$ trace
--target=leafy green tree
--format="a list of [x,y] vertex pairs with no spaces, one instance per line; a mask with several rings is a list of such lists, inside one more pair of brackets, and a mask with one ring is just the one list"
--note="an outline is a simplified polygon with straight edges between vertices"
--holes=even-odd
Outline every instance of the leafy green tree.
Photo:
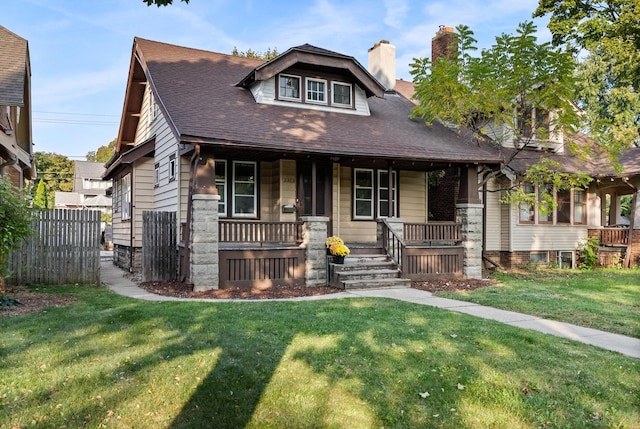
[[105,146],[101,146],[95,151],[91,151],[87,153],[86,157],[87,161],[96,162],[100,162],[105,163],[109,161],[115,152],[116,145],[117,143],[117,139],[113,139],[109,144]]
[[18,189],[13,186],[6,180],[0,177],[0,294],[4,294],[5,290],[5,277],[7,274],[7,269],[9,252],[18,245],[21,241],[32,233],[31,225],[32,217],[32,212],[29,206],[29,200]]
[[38,177],[46,183],[47,188],[50,193],[55,193],[56,191],[71,192],[73,188],[73,184],[74,164],[66,156],[53,153],[43,152],[35,152],[34,156]]
[[553,36],[553,43],[557,46],[564,46],[579,58],[584,58],[580,63],[577,76],[580,83],[577,100],[580,107],[584,109],[590,132],[615,153],[622,151],[634,143],[640,143],[640,0],[541,0],[533,16],[538,17],[550,15],[549,29]]
[[[451,57],[441,57],[433,65],[428,58],[414,59],[411,72],[414,77],[415,97],[419,102],[411,116],[421,118],[429,124],[439,120],[452,127],[463,127],[472,131],[475,139],[485,139],[490,136],[491,141],[500,145],[510,145],[512,149],[506,163],[507,167],[526,148],[538,140],[547,140],[550,136],[549,130],[562,133],[566,136],[579,127],[580,117],[572,102],[576,87],[573,77],[575,63],[570,53],[564,52],[548,43],[538,43],[535,35],[536,27],[530,21],[520,24],[515,35],[501,34],[491,48],[482,51],[479,56],[471,56],[476,49],[473,33],[467,26],[457,26],[456,31],[458,48]],[[548,161],[532,166],[525,176],[534,185],[553,183],[560,187],[586,187],[591,179],[586,174],[574,175],[559,174],[559,166]],[[530,109],[554,113],[547,116],[545,127],[537,127]],[[578,148],[565,136],[565,143],[572,151]],[[521,193],[510,193],[511,198],[524,198]],[[533,129],[535,133],[527,131]]]
[[41,209],[45,209],[50,208],[50,200],[48,191],[44,180],[39,180],[35,196],[33,202],[34,207]]
[[266,60],[270,60],[276,58],[279,54],[276,47],[272,49],[269,47],[265,52],[253,51],[251,48],[246,51],[239,51],[235,45],[232,51],[232,55],[250,58]]

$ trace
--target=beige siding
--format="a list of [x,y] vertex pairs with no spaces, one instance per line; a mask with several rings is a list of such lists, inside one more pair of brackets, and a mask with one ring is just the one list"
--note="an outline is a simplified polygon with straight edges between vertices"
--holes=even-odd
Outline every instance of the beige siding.
[[121,211],[119,210],[113,213],[112,224],[113,229],[112,232],[112,240],[114,244],[119,245],[128,246],[130,243],[130,230],[131,222],[127,221],[123,222],[121,218]]
[[144,211],[153,210],[154,193],[153,182],[154,164],[152,158],[142,158],[134,163],[134,172],[132,189],[133,193],[132,198],[132,219],[134,230],[134,247],[142,247],[142,215]]
[[279,196],[279,202],[277,208],[279,215],[276,219],[282,221],[293,221],[297,218],[295,213],[282,213],[280,209],[282,205],[295,205],[296,201],[297,191],[296,187],[297,182],[296,175],[296,162],[292,160],[281,160],[277,162],[279,166],[278,170],[279,174],[277,178],[278,182]]
[[[154,190],[153,178],[150,186],[154,191],[154,208],[158,211],[167,211],[176,212],[179,210],[180,180],[182,168],[189,167],[181,162],[178,150],[179,145],[167,122],[161,113],[151,122],[151,130],[156,139],[154,160],[151,167],[153,168],[153,163],[159,164],[159,185]],[[176,165],[176,175],[174,179],[170,179],[170,157],[174,157]]]
[[418,223],[423,223],[428,221],[427,204],[427,177],[425,172],[407,171],[399,171],[399,212],[400,216],[405,222]]
[[375,221],[352,221],[352,169],[348,167],[341,167],[338,172],[336,167],[333,168],[338,174],[334,179],[334,189],[339,189],[339,198],[334,201],[333,212],[334,226],[333,234],[338,235],[344,239],[346,243],[375,243],[376,239],[376,230],[377,226]]
[[274,207],[277,202],[274,198],[272,177],[273,173],[273,163],[269,162],[259,162],[260,174],[260,180],[259,184],[260,188],[260,193],[259,216],[261,220],[268,221],[272,221],[275,207]]

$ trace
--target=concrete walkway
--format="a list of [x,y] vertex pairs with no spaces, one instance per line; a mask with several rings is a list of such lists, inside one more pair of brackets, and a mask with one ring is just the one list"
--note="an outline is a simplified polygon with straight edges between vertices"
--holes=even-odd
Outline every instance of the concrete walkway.
[[[530,329],[584,343],[640,359],[640,339],[620,335],[560,322],[544,319],[534,316],[494,308],[467,302],[437,297],[428,292],[410,288],[396,288],[392,289],[377,289],[357,290],[326,295],[287,299],[300,301],[363,297],[371,297],[388,298],[413,303],[431,306],[467,314],[481,318],[493,320],[524,329]],[[133,298],[151,301],[196,301],[196,299],[167,297],[150,293],[140,288],[133,282],[125,277],[125,272],[114,265],[108,260],[103,260],[101,264],[101,282],[118,294]],[[216,299],[197,299],[206,302],[228,302],[234,300]],[[249,302],[265,302],[263,299]]]

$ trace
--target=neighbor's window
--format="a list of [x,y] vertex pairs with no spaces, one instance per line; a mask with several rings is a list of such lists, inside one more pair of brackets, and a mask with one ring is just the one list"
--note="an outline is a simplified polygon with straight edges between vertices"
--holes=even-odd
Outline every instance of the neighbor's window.
[[176,179],[177,173],[177,163],[176,159],[175,154],[174,154],[170,156],[169,161],[169,181],[173,181]]
[[154,166],[154,187],[159,187],[160,179],[160,172],[159,174],[160,165],[159,163],[155,163]]
[[553,207],[552,203],[553,199],[553,185],[547,184],[538,187],[538,199],[537,197],[538,205],[538,223],[553,223]]
[[223,160],[215,160],[215,183],[220,199],[218,205],[218,213],[222,216],[226,216],[227,212],[226,201],[226,193],[227,189],[226,184],[226,176],[227,178],[226,169],[227,163]]
[[239,162],[233,161],[233,215],[237,217],[257,217],[257,203],[256,162]]
[[306,101],[316,103],[321,103],[323,104],[327,102],[326,92],[327,84],[325,80],[316,79],[312,78],[306,78]]
[[[524,201],[519,203],[519,223],[535,223],[535,203],[528,201]],[[527,195],[527,197],[534,197],[535,193],[535,189],[533,185],[528,183],[522,184],[522,189],[523,193]]]
[[128,174],[122,178],[121,185],[121,220],[127,220],[131,218],[131,174]]
[[279,79],[279,98],[289,99],[294,100],[300,101],[301,99],[300,90],[301,78],[297,76],[280,74]]
[[352,89],[352,85],[348,84],[333,82],[332,85],[332,104],[337,106],[344,107],[352,107],[352,94],[351,96]]
[[354,219],[374,219],[374,171],[370,169],[354,169]]
[[548,265],[549,263],[549,253],[547,252],[531,252],[530,255],[530,263],[533,265]]
[[556,193],[556,223],[571,224],[571,190],[558,190]]

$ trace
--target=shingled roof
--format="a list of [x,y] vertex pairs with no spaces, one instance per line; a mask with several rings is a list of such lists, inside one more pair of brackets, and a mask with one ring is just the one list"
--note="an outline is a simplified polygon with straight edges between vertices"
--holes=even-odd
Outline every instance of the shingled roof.
[[[398,93],[386,93],[383,98],[369,97],[370,117],[292,107],[257,104],[250,90],[236,85],[263,65],[264,61],[177,46],[143,39],[134,38],[134,51],[174,131],[182,142],[223,145],[227,147],[313,154],[323,154],[423,161],[500,163],[500,155],[489,145],[479,145],[459,136],[456,132],[438,123],[428,127],[421,120],[409,119],[413,103]],[[321,48],[309,47],[307,51]]]
[[28,61],[28,44],[27,40],[15,34],[4,27],[0,26],[0,105],[19,106],[24,106],[25,102],[24,97],[25,80],[30,69]]

